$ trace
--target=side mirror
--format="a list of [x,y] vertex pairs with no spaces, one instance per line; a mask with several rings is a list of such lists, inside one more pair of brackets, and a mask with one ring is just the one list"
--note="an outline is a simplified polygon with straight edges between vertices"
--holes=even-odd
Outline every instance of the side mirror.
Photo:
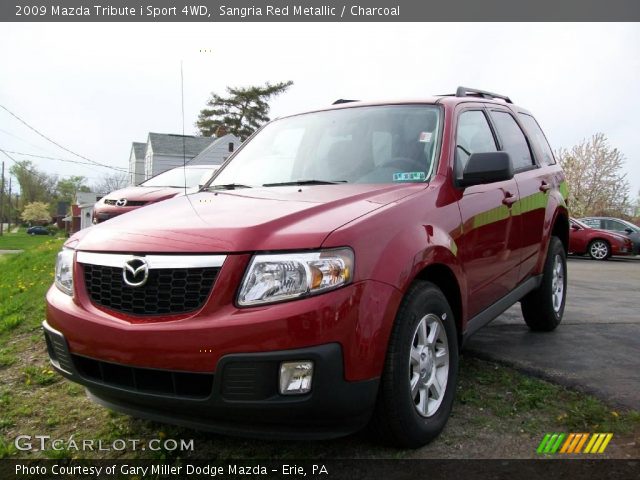
[[512,163],[509,154],[503,151],[498,152],[474,153],[470,156],[464,170],[462,179],[458,181],[458,185],[465,187],[475,185],[491,183],[509,180],[514,176]]
[[635,232],[630,228],[626,228],[625,231],[627,234],[631,234]]
[[581,229],[581,227],[577,225],[571,225],[571,228],[576,231]]

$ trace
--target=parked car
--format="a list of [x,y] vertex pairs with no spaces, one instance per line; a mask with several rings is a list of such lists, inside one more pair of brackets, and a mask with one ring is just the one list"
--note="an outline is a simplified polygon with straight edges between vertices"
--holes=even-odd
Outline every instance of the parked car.
[[93,224],[99,223],[124,213],[130,212],[142,206],[158,202],[187,192],[192,193],[196,192],[198,188],[208,181],[219,167],[219,165],[189,165],[185,167],[177,167],[159,174],[143,182],[139,185],[122,189],[109,193],[95,204],[93,212]]
[[628,236],[631,240],[633,244],[633,253],[636,255],[640,254],[640,227],[628,221],[616,218],[608,217],[586,217],[580,219],[581,222],[593,228],[615,232],[619,234]]
[[603,230],[592,228],[576,219],[570,218],[570,230],[569,253],[580,255],[588,254],[593,260],[606,260],[613,255],[631,255],[633,251],[633,245],[631,239],[623,235]]
[[27,229],[26,232],[29,235],[49,235],[52,233],[46,227],[42,226],[32,226]]
[[455,397],[460,349],[468,337],[519,300],[525,323],[534,331],[552,331],[562,320],[567,289],[566,253],[570,242],[565,177],[534,117],[502,95],[460,87],[456,94],[419,100],[366,103],[342,101],[332,107],[272,121],[239,148],[199,193],[154,204],[73,235],[58,256],[54,284],[47,293],[47,318],[43,325],[53,367],[66,378],[86,386],[92,399],[112,409],[198,429],[275,438],[330,438],[354,432],[372,421],[385,440],[404,447],[418,447],[435,438],[446,424]]

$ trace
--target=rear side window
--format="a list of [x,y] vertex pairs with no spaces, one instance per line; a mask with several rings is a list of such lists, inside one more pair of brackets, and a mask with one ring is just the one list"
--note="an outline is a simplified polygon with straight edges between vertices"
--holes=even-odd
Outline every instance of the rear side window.
[[604,225],[604,229],[609,230],[615,231],[624,232],[627,227],[622,223],[614,220],[608,219],[604,220],[603,221]]
[[476,153],[483,153],[497,151],[496,145],[493,135],[483,111],[465,111],[459,116],[458,121],[456,137],[456,178],[461,179],[465,167],[471,154]]
[[552,165],[556,163],[552,150],[542,130],[536,120],[531,115],[520,113],[519,117],[523,124],[530,138],[535,143],[542,154],[541,165]]
[[517,170],[533,166],[531,153],[524,134],[512,116],[508,113],[500,111],[492,111],[491,115],[493,119],[500,139],[503,145],[503,150],[509,153],[512,160],[514,169]]

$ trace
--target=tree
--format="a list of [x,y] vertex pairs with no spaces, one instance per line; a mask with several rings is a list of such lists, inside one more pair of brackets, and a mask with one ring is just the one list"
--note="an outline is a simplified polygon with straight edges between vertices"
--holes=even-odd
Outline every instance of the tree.
[[51,216],[49,212],[49,204],[42,202],[31,202],[25,206],[21,215],[22,220],[26,222],[33,223],[49,223],[51,220]]
[[629,194],[630,186],[623,171],[624,161],[624,155],[618,150],[610,146],[606,136],[602,133],[597,133],[589,139],[584,140],[570,149],[560,149],[556,154],[564,171],[569,189],[569,207],[573,216],[598,215],[624,216],[629,209]]
[[38,201],[41,202],[51,202],[55,194],[57,182],[57,177],[48,175],[35,167],[31,161],[18,161],[11,167],[10,172],[19,182],[22,200],[25,204]]
[[215,93],[211,93],[211,97],[207,103],[208,108],[201,110],[196,125],[203,136],[213,136],[219,126],[225,127],[228,132],[237,135],[243,141],[262,125],[270,120],[268,115],[269,109],[268,100],[285,92],[294,83],[291,81],[274,84],[267,83],[263,86],[254,86],[246,88],[233,87],[227,87],[228,97],[223,97]]
[[92,189],[94,192],[105,195],[116,190],[124,188],[128,185],[128,178],[127,174],[123,173],[114,173],[112,174],[105,174],[98,180],[93,184]]
[[72,176],[66,179],[59,180],[56,186],[56,193],[59,200],[63,201],[74,202],[78,192],[89,192],[90,190],[86,184],[86,178],[82,176]]
[[633,210],[632,215],[635,218],[640,220],[640,190],[638,190],[637,197],[635,203],[632,210]]

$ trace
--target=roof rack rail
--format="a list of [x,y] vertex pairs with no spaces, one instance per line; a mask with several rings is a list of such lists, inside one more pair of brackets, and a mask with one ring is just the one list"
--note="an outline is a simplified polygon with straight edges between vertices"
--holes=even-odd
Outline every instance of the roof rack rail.
[[336,105],[341,104],[355,102],[359,101],[360,100],[346,99],[339,99],[335,101],[334,101],[332,105]]
[[482,90],[464,87],[461,86],[457,88],[455,96],[458,97],[475,96],[479,96],[483,98],[492,99],[501,99],[508,103],[513,104],[512,100],[507,96],[502,95]]

